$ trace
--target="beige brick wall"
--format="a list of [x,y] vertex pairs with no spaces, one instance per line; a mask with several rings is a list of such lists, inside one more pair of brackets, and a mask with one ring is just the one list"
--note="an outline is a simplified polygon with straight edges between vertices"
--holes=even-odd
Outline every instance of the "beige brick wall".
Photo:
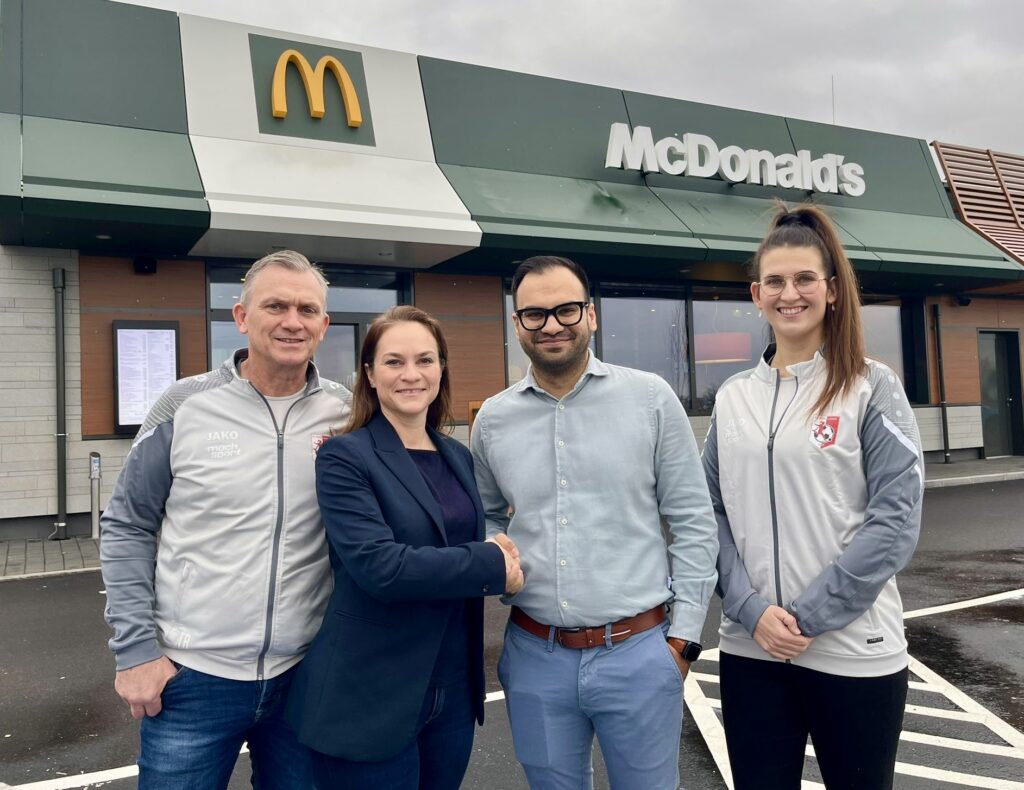
[[101,504],[105,506],[131,440],[81,441],[81,372],[78,255],[75,251],[0,246],[0,383],[0,519],[55,515],[57,510],[54,291],[52,285],[52,269],[62,268],[66,271],[65,314],[67,449],[67,513],[89,512],[89,506],[88,454],[93,450],[102,453],[104,469]]

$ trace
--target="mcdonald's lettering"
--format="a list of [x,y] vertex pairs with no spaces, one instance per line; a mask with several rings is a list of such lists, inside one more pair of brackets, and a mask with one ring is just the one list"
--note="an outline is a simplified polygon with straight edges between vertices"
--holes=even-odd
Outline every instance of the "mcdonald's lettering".
[[287,118],[286,73],[289,64],[294,64],[302,77],[311,118],[323,118],[325,114],[324,91],[324,82],[327,70],[331,71],[339,85],[346,115],[348,127],[359,128],[362,123],[362,113],[356,89],[352,80],[344,65],[335,56],[325,55],[319,60],[314,70],[307,59],[295,49],[288,49],[281,54],[277,61],[273,76],[271,96],[272,114],[274,118]]

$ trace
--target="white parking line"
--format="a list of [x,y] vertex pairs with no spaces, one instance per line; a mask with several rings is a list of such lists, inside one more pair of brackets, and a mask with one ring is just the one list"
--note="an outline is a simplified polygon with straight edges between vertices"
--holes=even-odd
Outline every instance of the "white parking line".
[[989,604],[1024,596],[1024,588],[1004,592],[967,600],[934,606],[903,613],[904,620],[910,619]]
[[[910,714],[981,724],[1009,745],[1001,745],[933,735],[906,729],[899,735],[902,741],[990,756],[1024,760],[1024,735],[969,697],[912,656],[909,662],[910,671],[921,680],[910,682],[912,688],[941,694],[960,709],[956,711],[910,704],[905,711]],[[705,696],[700,687],[700,683],[719,684],[719,676],[694,670],[687,678],[686,691],[687,705],[729,789],[733,787],[723,729],[716,711],[721,709],[721,701]],[[897,774],[939,781],[987,790],[1024,790],[1024,783],[897,761],[895,770]],[[718,662],[719,650],[705,650],[698,661]],[[821,784],[804,780],[801,786],[806,790],[825,787]],[[807,754],[813,755],[813,748],[808,746]]]
[[[894,769],[897,774],[929,779],[962,785],[980,790],[1024,790],[1024,783],[1005,779],[970,774],[897,761]],[[808,756],[815,757],[813,747],[808,745],[805,752]]]

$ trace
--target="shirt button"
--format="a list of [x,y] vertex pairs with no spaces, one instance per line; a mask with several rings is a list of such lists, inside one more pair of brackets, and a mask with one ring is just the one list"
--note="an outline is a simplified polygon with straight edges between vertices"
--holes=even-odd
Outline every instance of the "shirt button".
[[485,585],[481,588],[483,593],[488,593],[490,589],[490,585]]
[[558,444],[558,447],[564,447],[565,443],[563,440],[559,440],[557,444]]
[[567,486],[567,480],[563,479],[561,480],[560,481],[560,485],[563,487]]
[[561,605],[563,608],[567,608],[568,607],[568,603],[567,601],[563,601],[562,600]]
[[562,525],[566,525],[568,522],[567,518],[565,518],[563,517],[560,521],[560,522]]
[[567,565],[567,561],[563,559],[563,560],[560,561],[560,566],[564,566],[563,567]]
[[559,404],[558,407],[559,410],[564,410],[565,408],[564,404]]

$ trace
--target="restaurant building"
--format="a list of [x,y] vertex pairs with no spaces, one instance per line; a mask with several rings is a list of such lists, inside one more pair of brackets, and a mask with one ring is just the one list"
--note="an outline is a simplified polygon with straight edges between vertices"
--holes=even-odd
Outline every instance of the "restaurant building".
[[[718,385],[755,362],[768,335],[750,300],[746,265],[767,227],[774,200],[818,202],[833,216],[862,281],[869,351],[902,376],[930,456],[951,459],[1023,452],[1019,333],[1024,324],[1024,269],[1017,251],[960,220],[926,141],[492,69],[101,0],[16,0],[0,5],[0,454],[0,537],[78,533],[88,529],[90,452],[102,455],[101,505],[108,497],[146,400],[165,379],[205,372],[244,342],[230,316],[248,264],[274,249],[293,248],[321,263],[328,277],[331,325],[316,360],[325,376],[352,383],[358,347],[370,319],[391,305],[412,302],[441,319],[449,338],[459,437],[465,438],[472,405],[522,377],[527,363],[511,331],[509,279],[518,260],[538,252],[571,256],[590,271],[599,323],[594,349],[603,360],[657,372],[673,386],[702,437]],[[1003,375],[1005,390],[984,401],[985,381]],[[992,408],[1008,421],[990,428]]]

